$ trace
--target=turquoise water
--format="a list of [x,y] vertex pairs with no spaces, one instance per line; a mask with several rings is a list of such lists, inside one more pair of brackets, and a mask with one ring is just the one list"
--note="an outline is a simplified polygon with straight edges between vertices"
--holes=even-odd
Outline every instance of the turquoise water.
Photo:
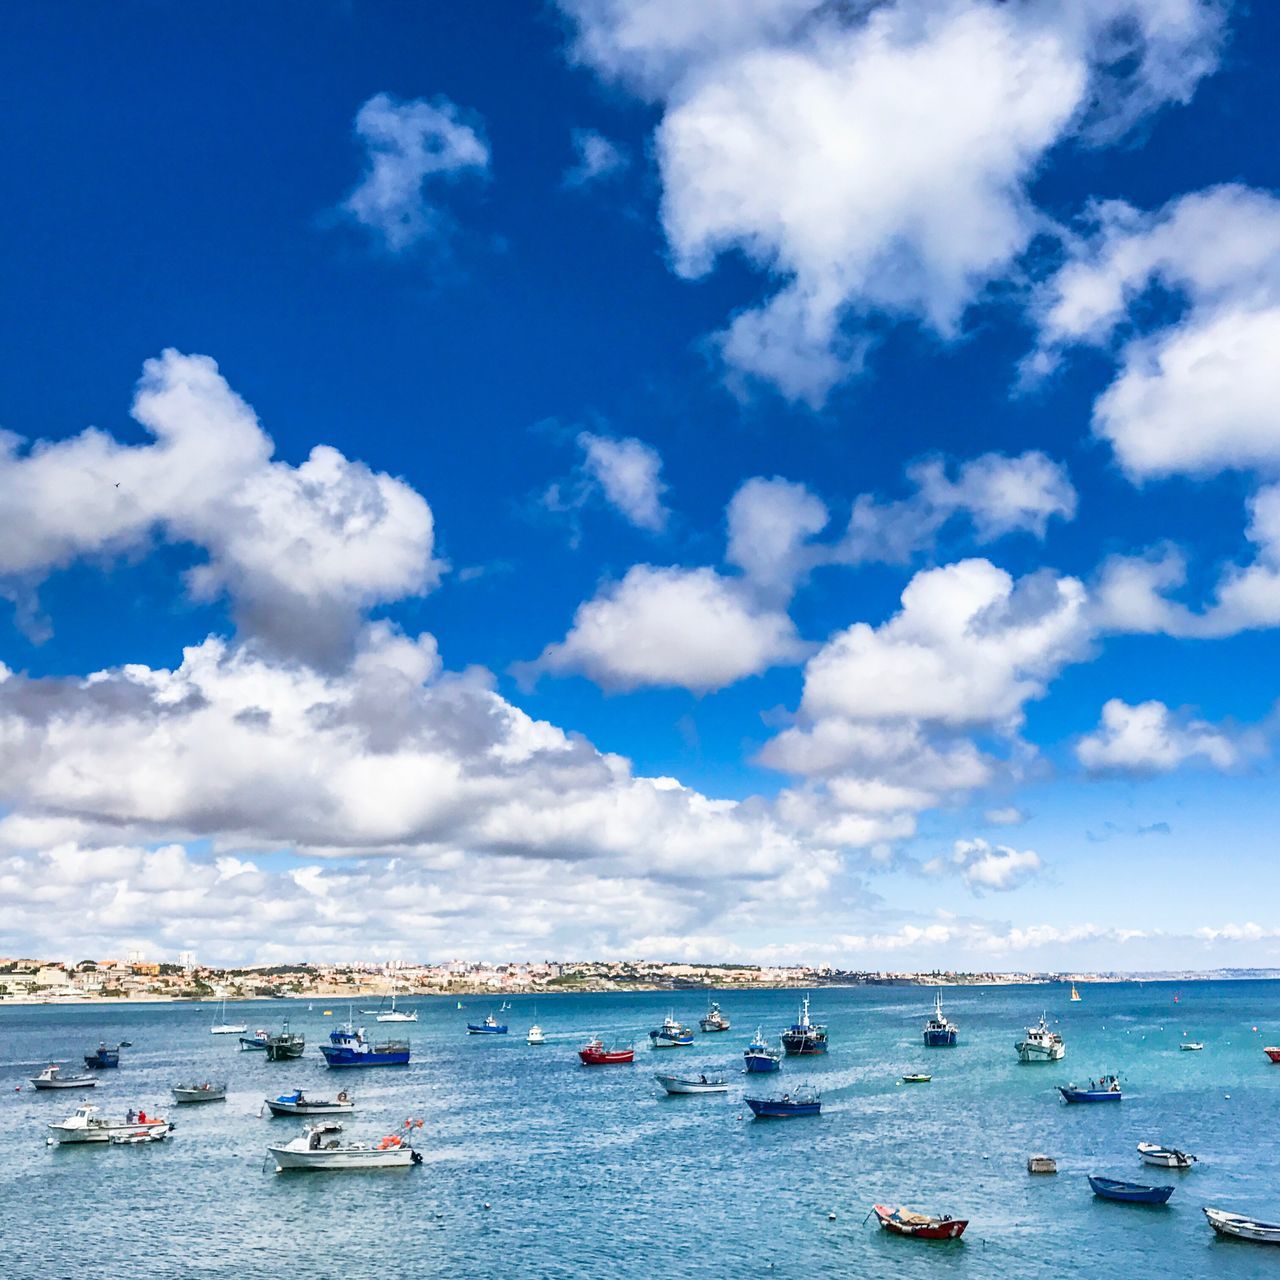
[[[742,1104],[741,1052],[759,1023],[774,1033],[796,1016],[796,992],[721,993],[731,1032],[699,1037],[693,1049],[653,1052],[641,1043],[669,1009],[691,1025],[706,1007],[699,993],[539,997],[536,1012],[550,1043],[534,1049],[522,1042],[535,1002],[515,998],[509,1038],[466,1037],[463,1025],[494,1007],[482,998],[416,1000],[423,1021],[407,1028],[415,1057],[409,1068],[330,1073],[315,1048],[346,1007],[279,1001],[234,1006],[237,1022],[274,1027],[285,1014],[309,1039],[305,1061],[272,1065],[208,1031],[217,1006],[0,1007],[0,1228],[10,1273],[42,1277],[348,1277],[373,1266],[394,1275],[540,1278],[769,1275],[886,1277],[1109,1276],[1137,1271],[1230,1277],[1280,1276],[1280,1249],[1216,1240],[1199,1210],[1206,1202],[1280,1221],[1280,1066],[1269,1065],[1260,1046],[1280,1042],[1280,983],[1085,986],[1075,1006],[1060,986],[958,989],[944,993],[944,1009],[962,1028],[959,1048],[924,1050],[920,1036],[933,993],[914,987],[817,990],[812,1013],[830,1026],[832,1051],[823,1059],[789,1060],[764,1088],[813,1083],[824,1096],[821,1118],[755,1122]],[[259,1117],[262,1099],[297,1085],[327,1097],[342,1084],[358,1095],[348,1134],[376,1138],[411,1116],[424,1118],[425,1164],[408,1171],[277,1175],[264,1159],[267,1140],[295,1134],[300,1123]],[[25,1078],[50,1060],[78,1060],[101,1039],[134,1041],[93,1097],[106,1111],[161,1107],[179,1122],[172,1142],[145,1147],[46,1147],[43,1125],[71,1112],[78,1094],[35,1094]],[[934,1245],[890,1237],[862,1219],[875,1200],[971,1218],[964,1241]],[[1167,1209],[1096,1202],[1085,1183],[1086,1172],[1179,1186]],[[1068,1042],[1064,1063],[1021,1067],[1012,1044],[1044,1008]],[[1127,1091],[1120,1105],[1065,1107],[1053,1086],[1114,1069]],[[729,1095],[667,1098],[651,1079],[653,1070],[729,1073]],[[580,1068],[574,1051],[591,1033],[638,1044],[635,1067]],[[229,1080],[227,1103],[171,1108],[167,1086],[187,1076]],[[1141,1166],[1134,1148],[1138,1140],[1164,1141],[1200,1155],[1202,1163],[1187,1174]],[[1025,1156],[1042,1151],[1058,1158],[1057,1177],[1028,1177]],[[903,1071],[930,1069],[931,1085],[898,1085]],[[1184,1033],[1207,1044],[1201,1054],[1179,1052]]]

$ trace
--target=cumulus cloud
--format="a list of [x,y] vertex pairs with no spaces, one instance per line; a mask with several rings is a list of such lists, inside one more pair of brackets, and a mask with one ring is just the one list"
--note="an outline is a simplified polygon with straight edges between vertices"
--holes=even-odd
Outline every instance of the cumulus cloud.
[[572,136],[572,143],[576,161],[565,173],[563,182],[566,187],[578,188],[616,177],[626,170],[630,160],[625,150],[595,130],[585,129],[574,129]]
[[86,556],[102,557],[145,548],[153,538],[201,547],[208,558],[187,573],[187,588],[197,599],[229,598],[240,631],[284,652],[330,662],[347,652],[365,609],[428,590],[438,582],[441,566],[433,557],[434,527],[429,505],[409,485],[319,445],[299,467],[271,459],[274,447],[250,408],[229,386],[211,358],[168,351],[145,364],[132,415],[154,437],[153,444],[127,445],[94,428],[66,440],[25,445],[10,434],[0,440],[0,509],[6,513],[6,535],[0,547],[0,582],[11,596],[29,592],[50,573]]
[[810,541],[825,528],[829,518],[825,504],[802,485],[776,477],[771,479],[757,477],[747,481],[734,493],[727,510],[728,538],[725,560],[743,571],[755,589],[770,599],[785,603],[799,580],[804,577],[822,554],[813,547]]
[[980,837],[969,840],[956,840],[951,855],[932,859],[924,865],[925,873],[932,875],[957,874],[976,893],[987,891],[1003,892],[1015,889],[1041,873],[1044,864],[1038,854],[1030,850],[1020,851],[1006,845],[993,845]]
[[1190,760],[1198,758],[1219,769],[1227,769],[1238,763],[1245,753],[1242,742],[1235,736],[1206,722],[1176,715],[1162,702],[1151,700],[1134,706],[1115,697],[1104,704],[1098,729],[1080,739],[1075,748],[1076,757],[1085,768],[1095,772],[1158,773],[1171,771]]
[[758,606],[739,584],[708,568],[684,569],[636,565],[618,583],[607,585],[591,600],[579,606],[565,640],[548,646],[536,661],[521,668],[525,675],[581,673],[610,690],[627,690],[645,686],[678,686],[701,692],[717,689],[776,665],[801,661],[806,651],[786,613]]
[[765,379],[790,398],[818,406],[835,383],[861,365],[868,342],[858,325],[870,312],[917,318],[943,337],[957,336],[965,310],[990,283],[1005,277],[1043,222],[1026,189],[1050,149],[1075,134],[1096,142],[1110,140],[1162,103],[1187,101],[1198,80],[1214,67],[1223,14],[1219,6],[1195,0],[1094,0],[1072,7],[1039,0],[1013,5],[984,0],[911,1],[851,6],[784,0],[690,6],[671,0],[560,0],[578,26],[573,56],[664,105],[654,144],[663,186],[662,218],[676,271],[690,279],[708,273],[722,254],[740,250],[778,288],[765,302],[739,312],[717,339],[723,358],[737,375]]
[[1010,805],[985,810],[984,817],[987,823],[997,826],[1016,826],[1021,825],[1027,821],[1027,814],[1017,806]]
[[475,177],[488,174],[490,151],[475,122],[468,123],[460,109],[447,99],[399,101],[387,93],[378,93],[363,104],[355,117],[355,130],[368,155],[365,175],[341,206],[349,216],[375,234],[389,251],[399,253],[422,241],[441,237],[448,224],[435,189],[465,176]]
[[635,526],[653,532],[660,532],[665,526],[668,515],[661,498],[667,486],[661,480],[661,458],[655,449],[634,438],[617,439],[584,432],[577,437],[584,454],[583,468],[586,475],[599,487],[607,501]]

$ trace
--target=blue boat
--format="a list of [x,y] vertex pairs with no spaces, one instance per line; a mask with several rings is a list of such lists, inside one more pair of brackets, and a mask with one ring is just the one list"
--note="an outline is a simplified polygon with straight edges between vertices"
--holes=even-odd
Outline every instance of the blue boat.
[[691,1028],[682,1025],[671,1013],[665,1018],[662,1026],[648,1032],[652,1048],[659,1049],[691,1046],[694,1042],[694,1033]]
[[499,1023],[491,1012],[481,1024],[467,1023],[467,1033],[473,1035],[508,1035],[508,1025]]
[[1175,1191],[1175,1186],[1149,1186],[1100,1177],[1088,1176],[1088,1181],[1094,1194],[1100,1198],[1120,1202],[1153,1205],[1164,1205]]
[[939,989],[936,995],[934,1016],[926,1023],[923,1033],[924,1045],[928,1047],[950,1047],[958,1044],[958,1028],[944,1016],[941,1006],[941,994]]
[[119,1050],[118,1046],[114,1048],[109,1047],[104,1043],[100,1043],[97,1050],[93,1053],[84,1055],[84,1061],[87,1067],[93,1069],[119,1068]]
[[755,1038],[744,1052],[745,1071],[749,1073],[765,1073],[779,1071],[781,1062],[781,1052],[773,1048],[764,1041],[761,1028],[758,1028]]
[[1084,1088],[1073,1085],[1059,1086],[1059,1091],[1067,1103],[1085,1103],[1118,1102],[1123,1098],[1118,1080],[1114,1075],[1102,1076],[1098,1081],[1090,1080]]
[[808,1093],[793,1095],[784,1093],[780,1097],[768,1098],[745,1098],[746,1103],[756,1118],[788,1118],[811,1115],[819,1115],[821,1110],[821,1099],[816,1093]]
[[320,1050],[330,1068],[405,1065],[409,1063],[411,1051],[409,1041],[391,1040],[378,1044],[371,1043],[366,1039],[364,1028],[356,1028],[349,1022],[346,1026],[337,1028],[329,1034],[330,1044],[320,1046]]
[[258,1030],[251,1036],[239,1036],[239,1043],[241,1051],[266,1051],[269,1034],[266,1030]]
[[809,1015],[809,996],[804,996],[798,1021],[782,1033],[782,1042],[785,1053],[789,1056],[825,1054],[828,1048],[826,1027],[812,1022]]

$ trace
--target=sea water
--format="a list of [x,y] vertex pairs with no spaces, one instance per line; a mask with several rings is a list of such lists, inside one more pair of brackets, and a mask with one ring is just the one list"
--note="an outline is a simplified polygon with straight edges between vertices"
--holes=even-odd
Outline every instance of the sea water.
[[[691,1027],[706,1008],[705,992],[514,997],[508,1037],[466,1036],[464,1027],[497,1007],[484,997],[416,999],[420,1023],[376,1027],[413,1040],[411,1066],[331,1072],[317,1048],[348,1008],[333,1001],[264,1001],[227,1007],[236,1020],[275,1029],[284,1017],[308,1038],[304,1060],[274,1064],[209,1031],[217,1006],[133,1004],[0,1008],[0,1240],[11,1277],[354,1277],[359,1275],[553,1278],[752,1277],[1096,1277],[1146,1275],[1280,1277],[1280,1249],[1216,1239],[1200,1211],[1206,1203],[1280,1222],[1280,1071],[1261,1050],[1280,1041],[1280,983],[1254,982],[1084,984],[1077,1004],[1063,985],[948,988],[943,1009],[960,1027],[959,1047],[925,1050],[921,1034],[933,993],[918,987],[827,988],[813,991],[812,1016],[830,1028],[827,1056],[787,1060],[775,1076],[741,1075],[742,1052],[759,1024],[771,1038],[798,1015],[799,991],[715,992],[733,1027],[684,1049],[651,1051],[646,1033],[670,1011]],[[265,1147],[299,1133],[302,1121],[269,1118],[262,1100],[298,1086],[320,1097],[351,1089],[359,1109],[343,1119],[350,1138],[378,1138],[413,1121],[425,1163],[409,1170],[276,1174]],[[126,1038],[134,1043],[88,1096],[110,1114],[141,1107],[178,1121],[172,1140],[145,1146],[46,1146],[46,1123],[71,1114],[78,1092],[33,1092],[26,1080],[41,1067]],[[864,1218],[875,1201],[971,1219],[963,1241],[935,1244],[892,1237]],[[752,1120],[743,1093],[805,1086],[821,1090],[820,1118]],[[1164,1209],[1096,1201],[1087,1173],[1178,1187]],[[1020,1066],[1013,1045],[1044,1010],[1068,1046],[1064,1062]],[[1112,1071],[1122,1079],[1120,1104],[1065,1106],[1055,1086]],[[655,1070],[727,1075],[729,1094],[667,1097],[653,1081]],[[637,1046],[634,1066],[582,1068],[575,1051],[590,1035]],[[1144,1139],[1176,1146],[1201,1158],[1187,1173],[1142,1166],[1134,1148]],[[188,1079],[228,1080],[227,1102],[174,1107],[167,1089]],[[1025,1158],[1039,1151],[1057,1158],[1057,1176],[1028,1176]],[[523,1035],[536,1016],[548,1043],[527,1047]],[[931,1084],[900,1084],[904,1072],[931,1071]],[[1203,1041],[1203,1053],[1179,1051],[1183,1039]]]

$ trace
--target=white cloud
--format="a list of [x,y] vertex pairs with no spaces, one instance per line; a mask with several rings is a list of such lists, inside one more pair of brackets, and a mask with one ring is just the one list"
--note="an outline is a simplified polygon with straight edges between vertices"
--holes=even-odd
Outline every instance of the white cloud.
[[386,93],[378,93],[362,105],[355,119],[355,132],[367,150],[367,172],[342,207],[355,220],[377,234],[390,252],[400,252],[423,240],[439,238],[448,225],[434,193],[428,199],[428,183],[433,186],[465,176],[487,175],[490,161],[489,149],[477,128],[465,121],[463,112],[447,99],[399,101]]
[[1197,757],[1220,770],[1230,768],[1242,759],[1245,749],[1238,737],[1200,720],[1175,716],[1164,703],[1153,700],[1132,706],[1117,698],[1104,703],[1098,729],[1080,739],[1075,748],[1077,759],[1088,769],[1095,772],[1157,773],[1170,771]]
[[668,513],[661,498],[667,486],[661,480],[661,458],[655,449],[634,438],[617,439],[582,431],[577,442],[584,452],[583,467],[586,475],[599,486],[606,499],[634,526],[658,533],[665,527]]
[[1144,214],[1122,203],[1105,203],[1094,209],[1094,234],[1075,245],[1066,264],[1042,290],[1038,304],[1042,346],[1030,367],[1051,368],[1065,347],[1079,343],[1105,345],[1136,306],[1154,292],[1170,293],[1184,305],[1175,319],[1158,323],[1152,332],[1129,338],[1119,352],[1120,372],[1094,406],[1094,432],[1110,442],[1123,469],[1135,481],[1178,474],[1207,475],[1232,467],[1274,469],[1280,465],[1280,364],[1275,358],[1280,324],[1280,200],[1249,188],[1228,185],[1181,197],[1154,214]]
[[969,840],[956,840],[950,857],[932,859],[923,866],[926,873],[934,875],[957,874],[978,894],[985,890],[1000,892],[1014,889],[1039,875],[1043,868],[1042,859],[1032,850],[1020,851],[1006,845],[993,845],[980,837]]
[[722,355],[737,374],[767,379],[791,398],[819,405],[833,384],[858,367],[867,345],[855,326],[870,311],[918,318],[944,337],[956,337],[965,310],[987,285],[1006,276],[1043,221],[1026,190],[1049,150],[1074,133],[1105,141],[1166,101],[1184,101],[1214,64],[1223,16],[1218,6],[1191,0],[1095,0],[1068,7],[1046,0],[1009,5],[982,0],[911,0],[852,7],[784,0],[690,6],[669,1],[561,0],[579,27],[574,56],[665,104],[654,142],[663,184],[663,223],[678,273],[690,278],[706,274],[722,254],[739,250],[779,287],[762,305],[738,313],[719,339]]
[[528,672],[581,673],[608,689],[622,690],[648,686],[678,686],[701,692],[717,689],[773,666],[801,661],[806,651],[786,613],[757,606],[740,585],[708,568],[686,569],[636,565],[617,583],[605,587],[591,600],[578,607],[572,627],[563,641],[548,646],[537,660],[523,669]]
[[6,535],[0,547],[0,580],[12,596],[30,590],[51,572],[86,556],[111,556],[145,547],[153,537],[202,547],[208,559],[187,574],[187,587],[196,598],[229,597],[240,630],[281,650],[331,662],[348,648],[366,608],[426,591],[437,583],[441,566],[433,558],[434,525],[428,504],[406,483],[349,460],[332,448],[318,445],[300,466],[271,461],[273,446],[248,405],[229,388],[213,359],[169,351],[145,364],[132,414],[155,438],[152,444],[128,446],[97,430],[24,449],[12,435],[0,440],[0,508],[6,512]]
[[728,539],[725,561],[741,569],[757,591],[767,598],[785,603],[796,584],[816,561],[811,541],[828,523],[827,507],[802,485],[779,479],[754,478],[745,482],[732,497],[727,510]]
[[989,809],[983,814],[986,822],[996,826],[1016,826],[1021,825],[1027,821],[1027,814],[1021,809],[1016,806],[1011,805]]
[[582,187],[617,176],[625,170],[630,162],[625,150],[595,130],[585,129],[575,129],[571,135],[576,161],[563,177],[564,186],[572,188]]

